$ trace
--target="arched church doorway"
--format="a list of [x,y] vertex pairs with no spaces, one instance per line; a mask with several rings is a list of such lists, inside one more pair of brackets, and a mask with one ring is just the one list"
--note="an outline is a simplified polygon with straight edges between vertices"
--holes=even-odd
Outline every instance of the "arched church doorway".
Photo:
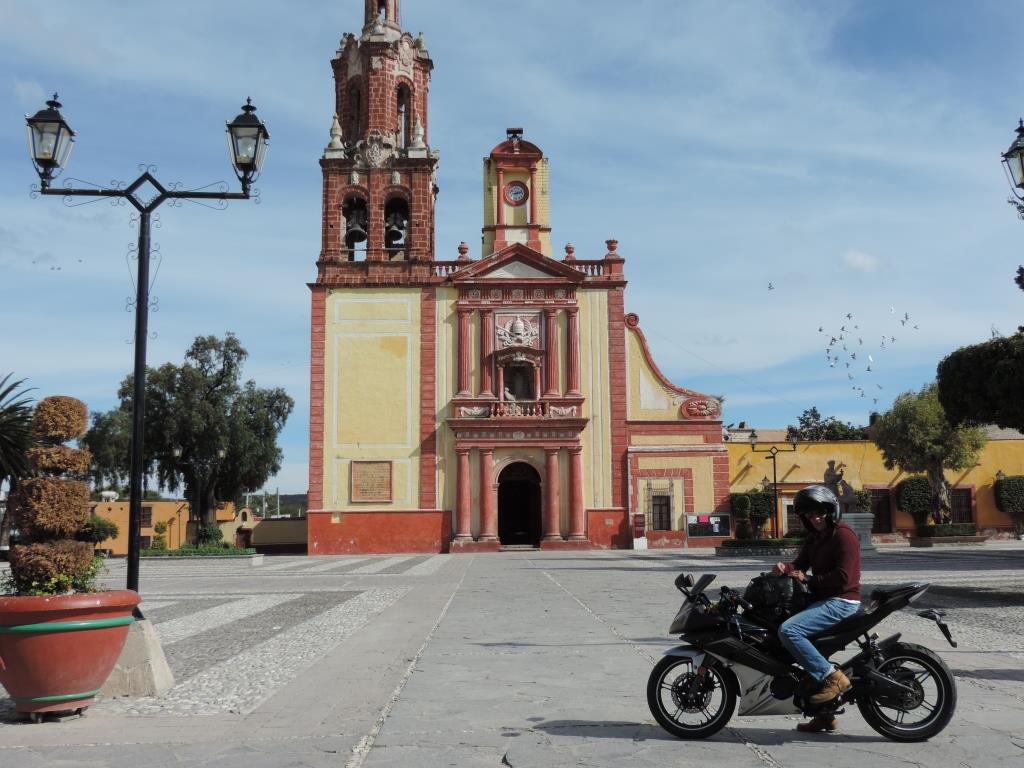
[[500,474],[498,480],[498,535],[502,545],[522,545],[539,546],[541,537],[542,524],[541,511],[541,480],[537,471],[526,462],[516,462],[506,467]]

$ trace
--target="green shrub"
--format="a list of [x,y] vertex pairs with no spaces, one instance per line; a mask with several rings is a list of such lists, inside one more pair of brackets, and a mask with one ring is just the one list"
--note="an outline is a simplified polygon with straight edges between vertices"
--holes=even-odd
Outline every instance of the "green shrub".
[[1024,476],[1007,476],[994,482],[994,492],[997,509],[1009,515],[1013,521],[1015,530],[1018,534],[1024,532]]
[[181,557],[204,556],[247,555],[257,554],[256,550],[252,548],[241,549],[228,546],[206,546],[198,547],[191,545],[184,545],[180,548],[172,550],[164,549],[152,549],[146,550],[146,557]]
[[977,534],[976,526],[973,524],[942,524],[938,525],[917,525],[917,536],[921,538],[945,537],[954,536],[973,536]]
[[85,541],[97,544],[107,540],[116,538],[119,534],[119,528],[115,522],[107,518],[93,514],[76,537],[80,541]]
[[729,539],[722,542],[721,546],[733,548],[736,547],[752,547],[772,546],[795,547],[801,546],[803,542],[799,539],[795,538],[747,540],[742,540],[738,539]]
[[896,487],[897,503],[899,509],[909,513],[918,527],[927,525],[931,511],[931,489],[928,480],[923,476],[914,476],[901,481]]
[[733,513],[736,519],[740,521],[744,521],[749,520],[752,504],[748,495],[743,493],[735,493],[731,495],[731,504]]
[[748,519],[741,519],[736,523],[735,534],[735,539],[747,541],[753,539],[753,530]]
[[223,532],[218,525],[200,525],[196,530],[197,545],[201,547],[208,545],[218,545],[223,539]]
[[855,490],[856,501],[855,506],[853,511],[857,513],[872,513],[872,496],[871,491],[865,489]]

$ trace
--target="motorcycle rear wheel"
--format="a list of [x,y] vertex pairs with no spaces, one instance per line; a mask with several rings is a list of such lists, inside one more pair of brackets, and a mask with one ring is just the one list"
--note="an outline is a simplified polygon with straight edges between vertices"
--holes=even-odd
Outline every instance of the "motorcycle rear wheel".
[[687,657],[666,656],[656,664],[650,675],[647,687],[647,697],[650,710],[659,725],[674,736],[685,739],[701,739],[709,737],[723,728],[734,714],[739,691],[734,676],[728,671],[716,665],[706,667],[705,678],[696,694],[686,698],[686,689],[696,673],[691,659]]
[[[954,676],[941,658],[929,649],[919,645],[907,643],[898,643],[885,650],[885,658],[876,671],[906,683],[918,690],[915,696],[908,695],[902,702],[886,702],[860,695],[856,703],[864,719],[875,731],[889,739],[900,742],[918,742],[927,740],[941,732],[949,722],[956,708],[957,696]],[[904,718],[918,714],[924,715],[920,720],[908,721]]]

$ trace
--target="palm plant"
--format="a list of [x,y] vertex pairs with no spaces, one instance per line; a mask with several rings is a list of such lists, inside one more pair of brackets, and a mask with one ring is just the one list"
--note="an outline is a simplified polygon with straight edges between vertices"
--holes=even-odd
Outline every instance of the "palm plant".
[[[35,443],[32,428],[32,413],[31,400],[23,386],[24,380],[11,381],[11,374],[7,374],[0,381],[0,489],[7,481],[12,487],[18,479],[29,473],[28,451]],[[0,546],[7,544],[9,521],[5,514],[0,520]]]

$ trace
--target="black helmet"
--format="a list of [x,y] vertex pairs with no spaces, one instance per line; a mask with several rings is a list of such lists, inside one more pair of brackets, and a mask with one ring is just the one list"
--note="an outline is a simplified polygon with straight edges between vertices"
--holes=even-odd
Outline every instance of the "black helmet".
[[808,514],[820,513],[824,514],[829,524],[834,526],[840,519],[841,513],[839,502],[833,491],[823,485],[812,485],[799,491],[794,498],[793,505],[794,512],[799,516],[809,530],[813,528],[805,521]]

